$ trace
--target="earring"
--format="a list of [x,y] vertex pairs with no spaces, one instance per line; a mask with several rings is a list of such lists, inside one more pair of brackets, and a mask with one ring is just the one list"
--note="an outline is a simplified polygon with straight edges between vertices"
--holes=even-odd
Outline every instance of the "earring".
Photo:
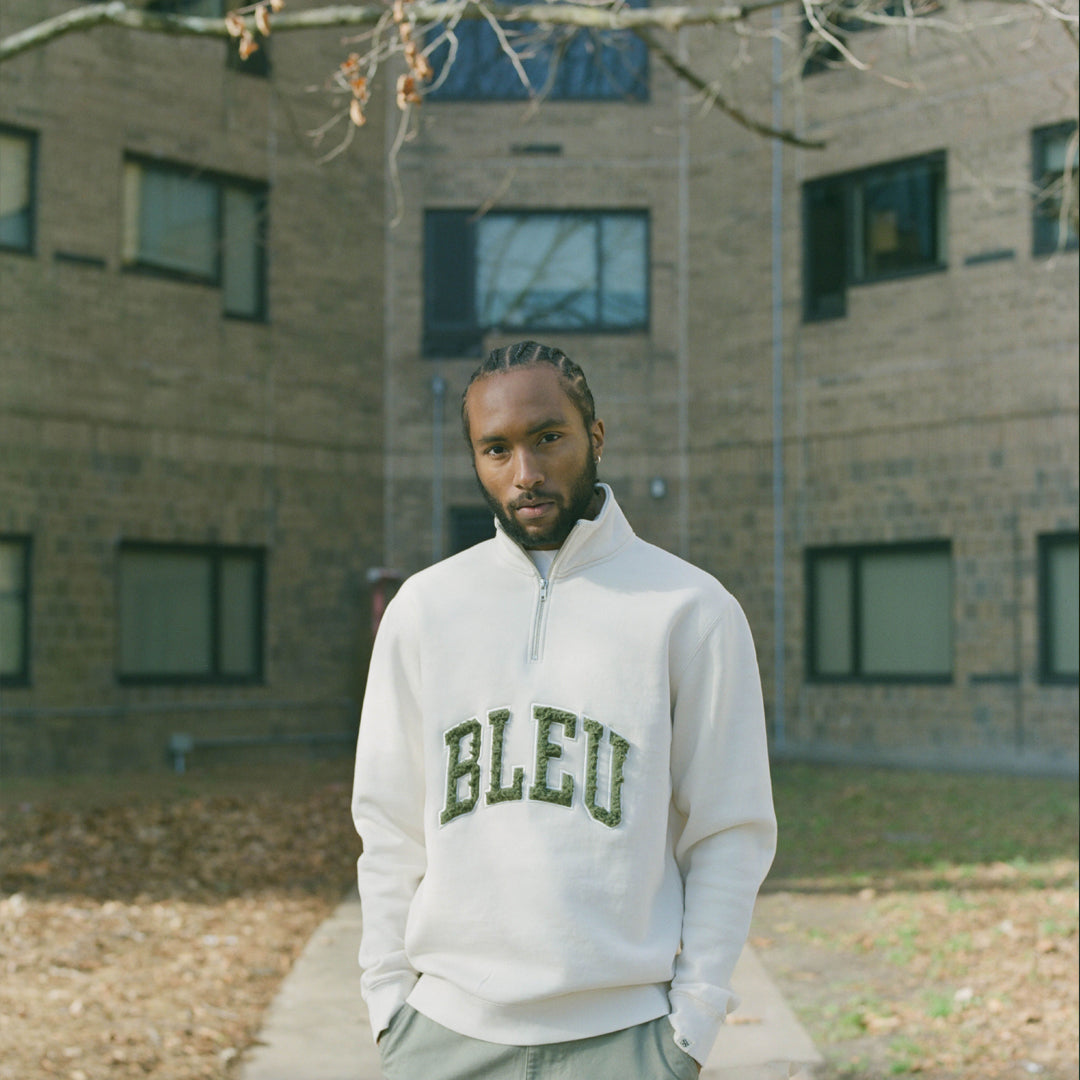
[[596,456],[594,460],[595,464],[599,465],[601,461],[601,456]]

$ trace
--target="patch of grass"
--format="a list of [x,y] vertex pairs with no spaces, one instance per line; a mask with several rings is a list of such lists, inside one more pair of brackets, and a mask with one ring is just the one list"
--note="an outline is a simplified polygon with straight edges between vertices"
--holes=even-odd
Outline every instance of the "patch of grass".
[[956,999],[952,996],[938,992],[928,992],[925,996],[927,1015],[932,1018],[946,1018],[953,1014]]
[[889,1069],[890,1075],[903,1075],[919,1070],[919,1061],[923,1054],[921,1047],[908,1037],[898,1037],[890,1042],[888,1052],[890,1058]]
[[1074,780],[933,772],[780,762],[773,769],[774,794],[779,824],[778,852],[766,887],[785,888],[791,881],[828,878],[830,885],[859,889],[890,875],[915,871],[933,875],[937,888],[954,887],[971,867],[1001,864],[1027,879],[1048,880],[1047,863],[1074,858],[1080,839],[1080,793]]

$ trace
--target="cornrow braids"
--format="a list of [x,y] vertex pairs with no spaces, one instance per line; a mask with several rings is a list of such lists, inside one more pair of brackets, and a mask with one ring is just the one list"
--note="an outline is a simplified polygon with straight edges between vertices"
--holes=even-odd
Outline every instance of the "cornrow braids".
[[471,444],[467,408],[467,396],[469,388],[477,381],[492,374],[543,364],[554,367],[560,376],[565,391],[580,413],[587,431],[591,431],[595,418],[595,403],[583,370],[559,348],[528,340],[492,350],[480,366],[473,372],[462,396],[461,411],[464,436],[467,444]]

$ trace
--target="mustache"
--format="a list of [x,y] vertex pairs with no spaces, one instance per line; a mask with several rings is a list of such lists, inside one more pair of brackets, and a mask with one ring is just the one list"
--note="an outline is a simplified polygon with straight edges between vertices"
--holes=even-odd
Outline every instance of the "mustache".
[[534,505],[539,502],[552,502],[559,504],[560,500],[555,494],[542,491],[535,491],[522,496],[508,504],[508,509],[515,510],[528,506]]

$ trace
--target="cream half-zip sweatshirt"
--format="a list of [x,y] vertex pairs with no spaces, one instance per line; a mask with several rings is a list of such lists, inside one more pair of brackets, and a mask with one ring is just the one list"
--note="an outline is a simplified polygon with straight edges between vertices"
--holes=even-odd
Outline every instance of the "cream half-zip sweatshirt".
[[735,1006],[729,979],[748,932],[753,903],[774,854],[775,831],[759,676],[749,627],[736,600],[710,575],[636,537],[608,489],[598,518],[576,523],[544,581],[526,553],[503,533],[409,578],[388,607],[375,642],[358,739],[352,814],[364,845],[357,869],[363,916],[362,988],[376,1036],[405,1001],[450,1030],[487,1041],[525,1045],[594,1036],[669,1014],[677,1044],[703,1063],[726,1014]]

